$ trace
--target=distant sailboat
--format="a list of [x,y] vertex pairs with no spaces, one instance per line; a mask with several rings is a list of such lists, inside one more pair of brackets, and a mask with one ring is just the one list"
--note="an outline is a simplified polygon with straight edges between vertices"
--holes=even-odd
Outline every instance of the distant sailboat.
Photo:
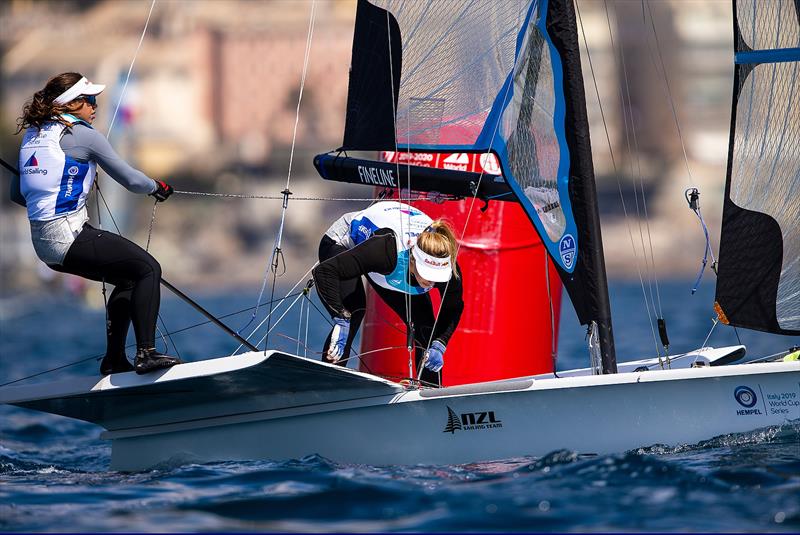
[[[455,463],[544,454],[563,447],[582,453],[607,453],[656,444],[674,445],[796,421],[800,418],[800,362],[794,359],[731,365],[745,354],[745,347],[705,348],[672,357],[669,370],[659,357],[616,363],[598,218],[574,11],[571,0],[477,1],[466,4],[359,0],[344,141],[341,150],[318,156],[315,162],[323,178],[407,189],[520,203],[525,209],[558,268],[581,322],[590,327],[589,351],[597,356],[596,366],[551,374],[438,389],[420,389],[314,360],[270,350],[181,365],[154,375],[119,374],[106,377],[0,389],[1,402],[90,421],[104,427],[112,446],[112,469],[140,470],[171,460],[286,459],[316,453],[338,461],[376,464]],[[735,2],[736,80],[716,310],[726,323],[783,334],[800,335],[800,231],[797,224],[800,193],[798,94],[794,87],[800,55],[797,5],[786,2]],[[363,157],[355,151],[457,152],[495,155],[501,175],[418,167]]]

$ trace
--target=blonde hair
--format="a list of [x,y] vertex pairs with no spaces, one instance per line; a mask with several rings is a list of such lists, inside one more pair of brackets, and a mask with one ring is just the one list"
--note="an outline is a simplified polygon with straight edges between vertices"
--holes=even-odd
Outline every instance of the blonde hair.
[[445,258],[449,256],[454,277],[458,278],[458,272],[456,268],[456,256],[458,248],[458,243],[453,230],[449,223],[442,219],[437,219],[430,224],[427,229],[418,236],[416,244],[423,252],[438,258]]

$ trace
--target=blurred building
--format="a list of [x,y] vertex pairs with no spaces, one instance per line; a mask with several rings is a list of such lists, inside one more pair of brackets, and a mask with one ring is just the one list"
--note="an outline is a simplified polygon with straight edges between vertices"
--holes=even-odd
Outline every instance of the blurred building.
[[[110,139],[123,156],[152,176],[169,178],[184,188],[240,193],[278,193],[283,186],[268,177],[286,179],[309,33],[312,37],[296,133],[293,180],[307,179],[308,188],[318,192],[337,187],[312,177],[311,155],[339,146],[342,136],[356,0],[160,0],[152,8],[148,0],[7,0],[0,4],[0,156],[15,162],[19,139],[11,135],[24,101],[54,74],[74,69],[109,87],[101,99],[96,127],[107,133],[118,104]],[[635,274],[626,225],[620,222],[620,192],[635,225],[643,214],[635,187],[646,192],[655,252],[681,274],[695,267],[676,260],[687,243],[676,238],[675,228],[699,238],[696,221],[681,199],[687,183],[704,186],[704,209],[713,231],[722,209],[710,202],[723,186],[732,81],[731,16],[729,0],[578,0],[579,34],[596,174],[607,224],[604,231],[611,275]],[[160,212],[159,221],[168,221],[154,246],[162,262],[185,277],[208,278],[217,270],[249,280],[262,278],[264,258],[269,256],[279,203],[247,202],[220,204],[183,197]],[[23,212],[9,206],[5,190],[0,208],[0,281],[18,279],[17,265],[35,265]],[[316,238],[332,215],[351,206],[327,204],[312,210],[299,206],[287,223],[287,231],[307,258],[313,258]],[[126,217],[136,238],[146,231],[151,209],[143,206]],[[121,191],[117,210],[129,209],[133,202]],[[136,61],[124,96],[121,92],[134,56]],[[236,258],[254,267],[230,269]],[[147,33],[138,45],[150,13]]]
[[[99,115],[98,128],[107,130],[129,67],[136,54],[133,76],[122,102],[124,114],[117,114],[112,135],[124,128],[136,140],[132,156],[146,171],[155,175],[172,174],[184,167],[203,175],[236,160],[258,168],[268,161],[273,151],[291,145],[312,5],[310,1],[177,0],[155,4],[141,48],[137,48],[151,4],[140,0],[97,2],[36,2],[13,0],[3,10],[3,53],[4,117],[16,117],[24,101],[52,75],[68,70],[80,71],[98,83],[109,84]],[[355,3],[351,1],[316,2],[314,31],[296,143],[300,149],[334,145],[341,139]]]

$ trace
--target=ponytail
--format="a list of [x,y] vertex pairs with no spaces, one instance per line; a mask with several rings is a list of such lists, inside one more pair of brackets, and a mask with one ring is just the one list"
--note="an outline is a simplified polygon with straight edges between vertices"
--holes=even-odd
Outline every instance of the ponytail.
[[60,115],[69,112],[71,108],[70,103],[61,105],[53,102],[56,98],[78,82],[82,77],[81,73],[69,72],[57,75],[48,81],[44,88],[36,92],[30,100],[23,106],[22,116],[17,119],[17,135],[26,128],[34,127],[40,130],[45,123],[52,121],[68,124]]
[[458,243],[453,230],[449,223],[442,219],[438,219],[430,224],[427,229],[418,236],[417,241],[417,245],[421,250],[430,255],[441,258],[449,257],[453,274],[457,279],[459,275],[456,266],[456,256],[458,248]]

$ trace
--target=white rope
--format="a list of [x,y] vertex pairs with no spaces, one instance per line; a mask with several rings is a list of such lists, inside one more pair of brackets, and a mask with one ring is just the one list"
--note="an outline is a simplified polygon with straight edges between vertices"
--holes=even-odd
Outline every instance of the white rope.
[[[315,262],[295,284],[286,294],[281,300],[281,304],[286,300],[291,293],[305,280],[313,269],[319,262]],[[249,340],[260,326],[266,321],[266,317],[259,325],[254,328],[251,332],[244,340],[250,341]],[[235,354],[244,346],[240,344],[231,354],[231,356]],[[260,303],[256,305],[257,309],[260,305]],[[254,319],[255,315],[254,313],[253,317]]]
[[706,345],[710,337],[718,323],[718,319],[716,318],[712,318],[712,326],[707,335],[701,347],[706,347]]
[[[642,271],[639,257],[637,252],[629,215],[622,191],[621,184],[619,177],[619,169],[616,162],[601,99],[588,43],[577,0],[574,5],[575,5],[577,17],[583,39],[592,78],[604,128],[609,151],[611,158],[626,225],[629,236],[642,291],[645,298],[645,305],[656,351],[660,359],[660,349],[656,335],[650,308],[648,304]],[[609,21],[609,32],[611,31]],[[613,46],[613,36],[612,38],[612,48]]]
[[[628,152],[635,155],[636,170],[631,169],[631,174],[638,177],[641,194],[645,225],[649,245],[645,245],[641,220],[642,216],[639,205],[639,199],[636,187],[634,189],[637,213],[639,217],[639,229],[642,251],[649,251],[650,263],[645,252],[645,266],[648,277],[648,283],[650,294],[650,299],[655,315],[663,319],[663,311],[661,303],[658,276],[654,255],[648,210],[646,200],[640,154],[631,97],[629,79],[627,72],[627,66],[625,58],[625,50],[623,46],[619,46],[619,51],[625,84],[625,92],[621,95],[626,128],[626,139],[628,147]],[[604,0],[604,4],[609,31],[613,51],[615,48],[607,2]],[[627,127],[630,120],[630,136]],[[631,147],[631,135],[633,139],[633,151]],[[655,283],[655,296],[652,290]]]
[[305,318],[306,325],[304,343],[304,357],[307,357],[308,349],[308,337],[310,318],[310,312],[311,306],[307,306],[306,309],[306,320]]
[[[112,130],[122,102],[124,98],[134,66],[148,29],[150,20],[157,0],[152,0],[151,4],[136,50],[129,66],[119,99],[117,101],[109,126],[106,137],[110,136]],[[95,178],[94,187],[97,191],[96,196],[96,205],[99,229],[103,230],[102,219],[100,209],[100,198],[101,198],[118,235],[122,236],[122,233],[114,218],[110,208],[101,193],[99,183],[99,173]],[[147,244],[145,250],[149,250],[150,240],[154,222],[156,209],[154,205],[148,233]],[[168,346],[164,332],[156,325],[156,331],[168,349]],[[164,327],[165,331],[168,331],[163,319],[159,312],[158,319]],[[103,287],[102,292],[105,300],[105,280],[103,280]],[[177,348],[173,342],[172,344],[177,353]]]
[[[397,139],[397,110],[395,104],[396,95],[394,89],[394,76],[392,56],[391,23],[389,11],[386,9],[386,19],[388,59],[390,74],[390,83],[392,110],[394,119],[393,128],[393,135],[396,160],[395,165],[398,178],[398,186],[400,183],[400,154]],[[408,292],[404,292],[406,339],[411,338],[411,343],[406,342],[406,349],[408,353],[408,359],[409,377],[413,376],[414,356],[415,352],[412,328],[411,313],[411,296]],[[407,120],[406,137],[407,143],[406,152],[410,152],[410,106],[406,116]],[[402,243],[405,237],[402,210],[398,212],[400,231],[399,239]],[[409,196],[408,203],[411,203],[411,181],[410,166],[406,164],[407,178],[407,189]],[[410,286],[410,271],[411,255],[409,255],[405,278],[406,286]],[[398,202],[403,203],[403,189],[398,187]],[[409,228],[411,214],[406,215]],[[401,243],[402,248],[407,244]]]
[[546,287],[548,298],[550,317],[551,345],[551,354],[553,373],[557,378],[557,335],[555,327],[555,316],[553,299],[550,281],[550,274],[549,269],[550,259],[545,249],[544,256],[545,267],[544,271],[546,282]]
[[[264,336],[260,339],[256,345],[257,346],[265,341],[269,335],[280,323],[283,319],[291,310],[294,305],[303,297],[302,293],[301,295],[297,296],[294,301],[290,304],[284,312],[275,323],[275,324],[271,326]],[[265,319],[259,326],[263,324],[268,319]]]
[[[135,52],[129,67],[121,92],[111,119],[107,134],[107,138],[111,134],[119,109],[123,100],[135,62],[144,40],[152,13],[155,6],[156,0],[152,0],[149,12]],[[97,191],[96,197],[95,197],[99,229],[103,229],[99,198],[101,196],[99,184],[99,174],[96,173],[94,187]],[[120,230],[115,221],[110,209],[106,203],[106,208],[118,234],[122,235]]]
[[296,109],[296,115],[294,125],[288,170],[286,185],[286,189],[289,189],[293,163],[293,159],[296,143],[296,137],[299,121],[300,108],[304,91],[305,82],[307,76],[308,64],[313,37],[313,33],[315,21],[316,1],[312,1],[306,46],[304,54],[304,59],[300,87]]
[[[281,253],[282,237],[285,225],[285,220],[290,192],[290,184],[293,161],[300,110],[306,77],[313,35],[313,31],[315,20],[316,2],[312,1],[303,66],[300,87],[296,109],[296,114],[285,190],[283,192],[283,203],[279,227],[274,246],[264,277],[257,301],[260,302],[265,291],[271,270],[273,274],[272,294],[274,298],[274,289],[277,276],[278,258]],[[267,316],[267,321],[272,317],[272,311]],[[267,337],[272,330],[268,329]],[[253,315],[254,319],[258,310]]]
[[305,301],[301,301],[300,306],[300,312],[298,316],[298,322],[297,341],[296,354],[299,355],[300,344],[300,340],[303,323],[303,316]]
[[[663,75],[664,84],[676,127],[682,150],[687,173],[689,186],[693,186],[693,179],[689,164],[683,136],[678,118],[676,106],[672,95],[662,54],[661,55],[660,45],[650,5],[648,0],[644,0],[649,14],[652,29],[656,44],[656,48]],[[652,59],[652,52],[650,48],[650,44],[648,39],[648,50],[651,54]]]
[[[635,259],[636,271],[638,275],[648,321],[656,350],[656,354],[661,358],[661,349],[659,345],[649,301],[647,297],[639,254],[636,249],[636,242],[634,238],[630,217],[622,190],[622,184],[619,179],[620,173],[614,154],[603,109],[603,103],[601,99],[588,42],[577,1],[575,7],[577,13],[587,57],[597,98],[597,102],[603,122],[603,127],[606,132],[606,140],[608,144],[608,149],[611,154],[611,159],[614,169],[614,176],[617,182],[617,188],[627,231],[631,244],[631,250]],[[620,89],[620,101],[623,107],[623,114],[625,118],[625,135],[628,136],[628,117],[625,111],[625,93]],[[608,14],[608,9],[606,9],[606,21],[608,28],[608,33],[611,40],[611,50],[617,52],[614,43],[614,36],[611,30],[611,21]],[[644,248],[644,242],[642,242],[642,254],[645,259],[645,265],[647,265],[647,254]],[[641,223],[639,229],[641,233]]]
[[113,128],[119,109],[124,98],[129,81],[135,62],[144,40],[151,16],[157,0],[152,0],[149,12],[141,35],[135,52],[127,73],[120,96],[117,102],[110,124],[107,135],[110,135],[111,131]]
[[[474,189],[470,204],[462,230],[457,244],[455,257],[457,258],[470,220],[474,209],[475,203],[482,179],[486,170],[481,165],[481,171],[479,175],[477,183]],[[446,283],[444,291],[441,294],[441,298],[429,339],[427,345],[426,350],[430,348],[433,340],[433,336],[445,299],[452,278]],[[491,147],[499,131],[500,121],[497,121],[489,145]],[[508,96],[513,84],[509,84],[503,97],[503,102],[507,102]],[[519,28],[522,18],[522,9],[518,9],[518,14],[517,25]],[[511,72],[516,71],[517,62],[519,58],[515,57]],[[538,0],[534,0],[537,5],[533,9],[539,9]],[[491,150],[487,150],[486,155],[492,154]]]

